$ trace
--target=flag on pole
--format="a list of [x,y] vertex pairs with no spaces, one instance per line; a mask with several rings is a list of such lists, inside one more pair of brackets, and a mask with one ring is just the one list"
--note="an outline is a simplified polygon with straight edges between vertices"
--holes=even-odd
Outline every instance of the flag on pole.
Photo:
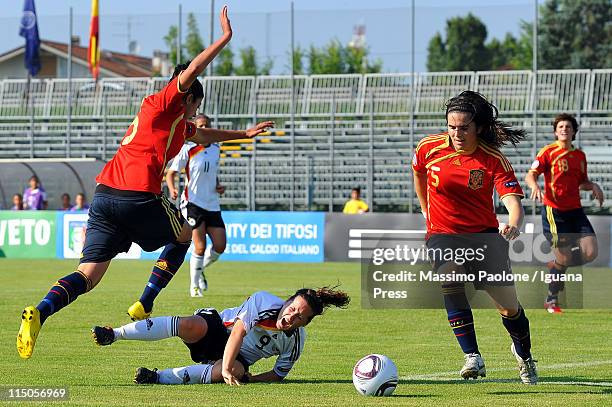
[[19,35],[25,38],[26,42],[25,51],[25,66],[28,71],[30,76],[36,76],[41,67],[39,51],[40,47],[40,44],[34,0],[25,0],[24,3],[23,13],[20,25],[21,25]]
[[88,65],[93,77],[97,82],[99,71],[100,54],[99,47],[99,27],[98,4],[98,0],[92,0],[90,31],[89,45],[88,52]]

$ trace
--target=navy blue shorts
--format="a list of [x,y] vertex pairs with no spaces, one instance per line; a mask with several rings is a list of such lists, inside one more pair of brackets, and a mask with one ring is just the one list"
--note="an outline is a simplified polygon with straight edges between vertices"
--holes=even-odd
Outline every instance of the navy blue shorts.
[[[448,262],[454,262],[463,268],[465,274],[474,276],[473,284],[475,289],[483,289],[487,286],[511,286],[515,283],[509,279],[497,278],[504,275],[510,275],[512,271],[509,256],[509,243],[498,233],[497,229],[491,229],[480,233],[452,234],[432,234],[426,242],[429,257],[433,264],[433,269],[436,273],[442,265]],[[481,279],[481,271],[485,272]]]
[[80,263],[99,263],[113,259],[117,254],[128,251],[132,243],[137,243],[144,251],[153,251],[170,243],[175,242],[180,234],[184,220],[178,209],[164,196],[151,193],[130,191],[120,191],[100,184],[97,188],[90,206],[84,245]]
[[579,208],[567,211],[563,211],[544,205],[541,210],[543,229],[543,233],[553,248],[562,247],[572,247],[577,244],[577,240],[584,236],[595,235],[593,227],[584,212],[583,208]]

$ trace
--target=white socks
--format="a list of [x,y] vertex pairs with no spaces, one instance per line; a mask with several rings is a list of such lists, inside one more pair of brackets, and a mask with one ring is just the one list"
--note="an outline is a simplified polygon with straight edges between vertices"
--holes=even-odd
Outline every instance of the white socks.
[[198,255],[192,252],[190,260],[190,287],[193,292],[193,288],[202,288],[203,282],[202,274],[203,266],[204,256]]
[[158,384],[210,384],[212,379],[213,364],[199,364],[184,367],[165,369],[157,372],[158,374]]
[[205,252],[204,262],[202,267],[205,268],[212,264],[212,263],[216,262],[221,254],[216,252],[211,248],[210,250]]
[[167,316],[163,317],[157,317],[136,322],[125,325],[118,328],[114,329],[115,337],[115,341],[120,340],[133,340],[154,341],[169,338],[174,336],[178,336],[179,317],[175,316]]

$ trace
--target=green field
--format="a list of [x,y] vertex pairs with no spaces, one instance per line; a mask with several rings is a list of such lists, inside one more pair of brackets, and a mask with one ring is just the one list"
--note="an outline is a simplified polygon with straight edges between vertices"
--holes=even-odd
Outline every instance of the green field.
[[[53,281],[74,269],[75,261],[48,260],[32,261],[0,260],[0,358],[2,362],[0,386],[69,387],[71,404],[117,406],[135,405],[279,406],[454,405],[612,405],[612,314],[610,310],[568,310],[564,315],[548,315],[543,309],[527,310],[531,325],[534,357],[538,359],[541,383],[536,387],[519,384],[515,361],[509,351],[510,341],[494,309],[474,310],[480,348],[489,373],[485,380],[465,382],[457,378],[463,362],[462,354],[450,330],[444,310],[363,310],[360,306],[360,277],[358,264],[278,264],[219,262],[208,271],[210,290],[203,298],[189,298],[188,293],[188,271],[186,265],[157,299],[154,315],[190,315],[197,307],[212,306],[220,309],[240,304],[252,291],[267,290],[284,298],[303,286],[319,286],[339,283],[354,298],[348,310],[330,310],[307,326],[308,337],[303,355],[283,384],[253,384],[237,387],[222,385],[162,386],[138,386],[132,383],[133,373],[138,366],[165,368],[190,364],[188,351],[177,338],[156,342],[122,342],[103,348],[94,345],[89,330],[91,326],[105,324],[116,326],[129,322],[126,313],[127,307],[138,298],[149,274],[152,261],[115,261],[98,287],[47,321],[38,341],[33,357],[26,361],[19,359],[15,347],[15,337],[19,327],[21,310],[26,305],[38,303]],[[393,396],[385,399],[366,398],[357,394],[350,379],[353,364],[367,353],[384,353],[396,362],[402,380]],[[251,370],[256,373],[270,368],[274,361],[268,360],[255,365]]]

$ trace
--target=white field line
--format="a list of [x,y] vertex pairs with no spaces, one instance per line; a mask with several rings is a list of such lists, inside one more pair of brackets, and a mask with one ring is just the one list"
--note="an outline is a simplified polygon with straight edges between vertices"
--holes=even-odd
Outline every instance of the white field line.
[[[564,363],[548,365],[539,365],[538,369],[540,373],[547,370],[555,370],[582,367],[589,367],[605,365],[612,365],[612,360],[603,360],[601,361],[595,361],[568,363]],[[429,374],[405,376],[400,377],[400,380],[449,380],[464,381],[464,379],[456,377],[460,374],[458,370],[456,371],[439,372]],[[563,385],[576,385],[593,386],[612,387],[612,382],[604,382],[556,381],[540,381],[540,383]],[[494,368],[490,369],[487,369],[487,372],[493,372],[514,371],[518,368]],[[492,380],[488,379],[479,379],[479,381],[498,382],[507,382],[507,379]]]

